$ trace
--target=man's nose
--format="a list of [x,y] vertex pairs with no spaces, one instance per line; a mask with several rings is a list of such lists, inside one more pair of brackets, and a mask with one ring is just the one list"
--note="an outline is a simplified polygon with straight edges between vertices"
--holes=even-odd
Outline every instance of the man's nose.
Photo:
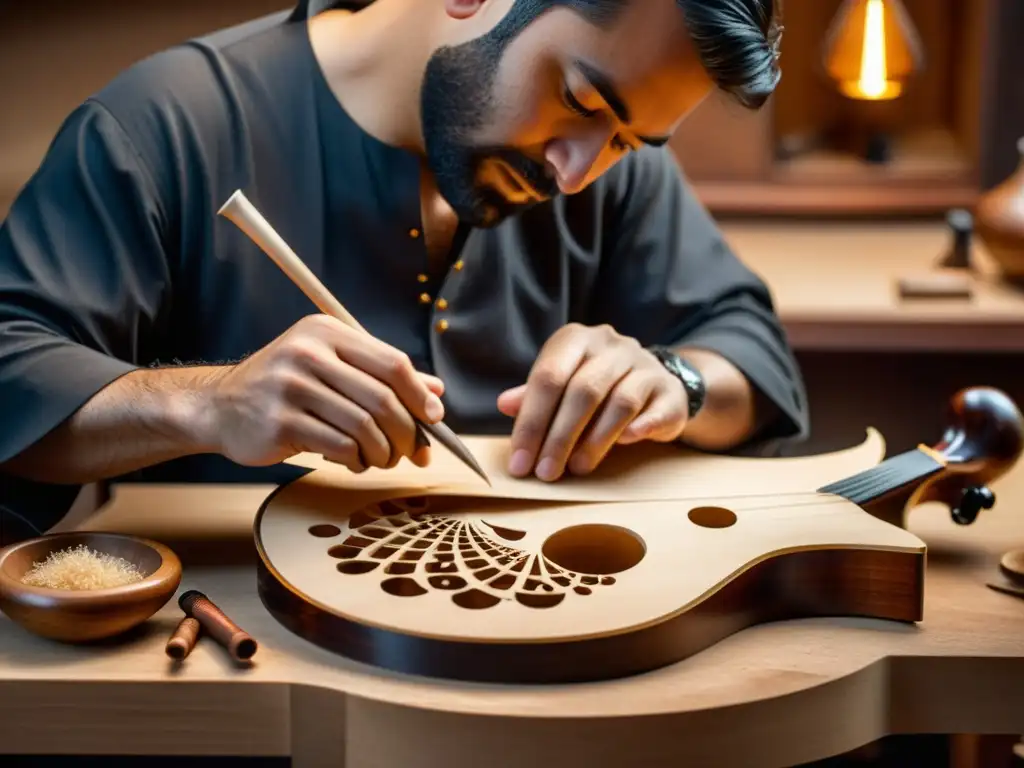
[[608,130],[595,130],[569,137],[562,137],[549,142],[545,149],[545,159],[553,171],[560,190],[563,194],[574,194],[583,188],[593,168],[608,145],[610,136]]

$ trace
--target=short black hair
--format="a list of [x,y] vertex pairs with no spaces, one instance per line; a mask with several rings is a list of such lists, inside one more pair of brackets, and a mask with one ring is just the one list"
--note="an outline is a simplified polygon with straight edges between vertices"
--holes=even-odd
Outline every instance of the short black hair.
[[776,0],[676,0],[687,21],[687,26],[704,67],[717,87],[729,94],[746,107],[756,109],[762,107],[774,91],[781,77],[779,62],[782,27],[776,13]]
[[[782,0],[675,0],[685,18],[687,27],[706,72],[717,87],[748,108],[757,109],[764,105],[780,81],[779,52],[782,30],[776,11]],[[542,13],[554,7],[566,7],[579,13],[592,22],[602,26],[611,23],[630,2],[644,2],[644,0],[516,0],[511,10],[494,31],[497,38],[510,39]]]
[[[748,108],[759,109],[773,93],[780,79],[780,45],[783,28],[779,19],[782,0],[675,0],[686,20],[687,26],[705,70],[717,87]],[[492,40],[507,43],[542,13],[554,7],[565,7],[576,11],[595,24],[604,25],[611,23],[630,2],[644,2],[644,0],[516,0],[508,14],[489,35]],[[292,18],[305,18],[332,7],[360,7],[371,4],[372,0],[300,0]]]

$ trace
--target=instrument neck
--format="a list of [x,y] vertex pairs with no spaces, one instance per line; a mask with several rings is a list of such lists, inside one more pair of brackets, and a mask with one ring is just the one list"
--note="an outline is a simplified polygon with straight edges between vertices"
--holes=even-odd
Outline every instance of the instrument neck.
[[817,492],[838,495],[860,506],[866,505],[900,490],[916,487],[926,480],[943,471],[947,467],[947,462],[942,454],[924,445],[920,445],[916,448],[892,457],[869,469],[819,488]]

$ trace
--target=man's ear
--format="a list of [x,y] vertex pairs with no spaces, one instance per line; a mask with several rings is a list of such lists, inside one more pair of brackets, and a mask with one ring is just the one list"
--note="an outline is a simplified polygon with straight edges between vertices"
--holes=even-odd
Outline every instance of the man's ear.
[[465,19],[470,17],[479,11],[485,4],[487,0],[444,0],[445,8],[449,16],[458,19]]

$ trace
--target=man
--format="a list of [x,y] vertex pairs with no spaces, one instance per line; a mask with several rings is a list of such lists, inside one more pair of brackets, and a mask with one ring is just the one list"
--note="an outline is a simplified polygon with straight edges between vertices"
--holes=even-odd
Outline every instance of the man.
[[[426,465],[430,450],[417,446],[411,414],[468,433],[512,433],[511,473],[548,479],[592,471],[616,443],[677,440],[712,451],[806,433],[807,417],[801,380],[764,285],[737,261],[677,170],[664,144],[683,118],[716,87],[753,109],[763,104],[778,82],[778,33],[771,0],[387,0],[311,5],[308,0],[294,10],[165,51],[133,66],[70,115],[0,230],[0,399],[5,409],[0,458],[8,478],[5,509],[34,531],[54,524],[81,483],[127,476],[155,480],[281,479],[281,460],[300,451],[316,451],[353,469],[392,467],[403,457]],[[367,338],[322,315],[255,245],[215,211],[239,187],[375,338]]]

